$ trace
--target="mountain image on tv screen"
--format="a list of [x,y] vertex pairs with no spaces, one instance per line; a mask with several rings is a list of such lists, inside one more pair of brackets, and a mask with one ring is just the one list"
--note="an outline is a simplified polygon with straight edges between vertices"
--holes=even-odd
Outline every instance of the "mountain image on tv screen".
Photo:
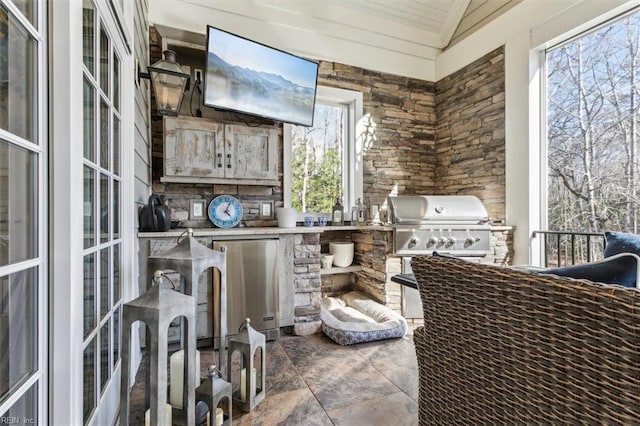
[[281,121],[309,126],[313,124],[313,115],[318,65],[311,61],[266,46],[212,27],[208,27],[207,56],[205,84],[204,104],[212,107],[228,109]]

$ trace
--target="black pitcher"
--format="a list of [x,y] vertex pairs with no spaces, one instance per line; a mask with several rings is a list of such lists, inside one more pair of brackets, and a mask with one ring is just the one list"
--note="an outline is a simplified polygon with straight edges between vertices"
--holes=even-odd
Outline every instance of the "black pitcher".
[[153,194],[149,197],[148,204],[141,209],[139,217],[140,230],[148,232],[161,232],[168,231],[171,225],[170,208],[165,204],[166,200],[164,195]]

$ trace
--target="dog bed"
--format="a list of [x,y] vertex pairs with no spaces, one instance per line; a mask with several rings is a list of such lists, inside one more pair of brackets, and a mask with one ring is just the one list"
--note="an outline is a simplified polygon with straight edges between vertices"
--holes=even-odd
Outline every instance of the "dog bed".
[[353,291],[337,297],[323,297],[321,305],[322,332],[338,344],[345,345],[402,337],[407,333],[407,322],[401,315],[369,298],[361,292]]

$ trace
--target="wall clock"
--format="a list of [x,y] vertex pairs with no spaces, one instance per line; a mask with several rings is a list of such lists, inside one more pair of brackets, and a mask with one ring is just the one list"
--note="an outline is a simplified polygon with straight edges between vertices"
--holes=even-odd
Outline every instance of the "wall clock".
[[238,199],[229,195],[220,195],[211,201],[208,208],[208,214],[209,218],[214,225],[221,228],[230,228],[236,226],[242,218],[243,214],[243,209]]

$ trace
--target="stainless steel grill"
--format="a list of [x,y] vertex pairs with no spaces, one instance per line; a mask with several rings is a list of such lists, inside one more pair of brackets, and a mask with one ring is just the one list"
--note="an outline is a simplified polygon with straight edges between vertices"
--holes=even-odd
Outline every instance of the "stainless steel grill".
[[435,251],[462,257],[481,256],[488,255],[490,248],[490,230],[489,219],[486,208],[477,197],[465,195],[459,196],[389,196],[389,211],[390,219],[395,228],[395,254],[402,255],[429,254]]
[[[389,196],[389,218],[395,228],[394,250],[397,255],[402,256],[402,274],[411,274],[411,256],[436,252],[452,255],[474,261],[479,261],[490,252],[490,227],[488,214],[482,202],[476,196]],[[408,318],[422,318],[422,308],[419,292],[415,289],[403,286],[401,300],[403,317]]]

